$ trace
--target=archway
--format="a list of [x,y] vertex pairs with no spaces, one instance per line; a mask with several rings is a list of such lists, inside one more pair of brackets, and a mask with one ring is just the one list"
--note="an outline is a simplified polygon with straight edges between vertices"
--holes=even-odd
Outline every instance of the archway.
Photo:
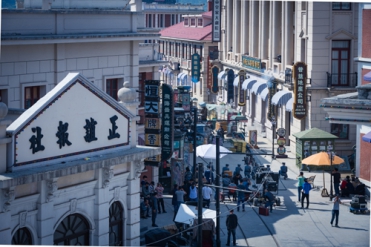
[[89,225],[86,219],[82,215],[78,214],[73,214],[66,217],[58,226],[54,233],[54,245],[72,245],[89,246]]

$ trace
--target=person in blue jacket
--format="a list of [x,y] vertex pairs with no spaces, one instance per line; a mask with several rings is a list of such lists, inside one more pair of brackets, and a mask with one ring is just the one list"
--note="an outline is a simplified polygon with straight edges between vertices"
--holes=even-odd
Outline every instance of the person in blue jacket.
[[311,189],[312,189],[311,184],[309,184],[307,179],[304,179],[304,182],[302,191],[301,206],[302,204],[301,208],[305,207],[304,206],[304,198],[308,199],[307,200],[307,204],[306,208],[310,207],[309,206],[309,193]]

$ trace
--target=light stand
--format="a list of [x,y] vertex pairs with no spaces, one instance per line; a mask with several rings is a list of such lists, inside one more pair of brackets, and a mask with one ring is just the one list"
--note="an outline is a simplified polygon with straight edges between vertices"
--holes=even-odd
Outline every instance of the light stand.
[[333,171],[332,166],[333,160],[335,156],[334,152],[332,152],[332,150],[329,146],[328,149],[328,154],[330,161],[330,170],[331,168],[330,175],[330,201],[332,201],[333,195],[333,183],[332,176],[333,178],[332,171]]
[[275,130],[276,124],[275,117],[273,116],[271,117],[272,131],[272,162],[275,158],[274,151],[274,144]]

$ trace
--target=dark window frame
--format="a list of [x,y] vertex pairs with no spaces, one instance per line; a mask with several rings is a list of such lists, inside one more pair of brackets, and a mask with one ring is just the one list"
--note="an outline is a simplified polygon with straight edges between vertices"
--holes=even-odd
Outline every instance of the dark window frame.
[[[339,48],[334,48],[332,43],[331,54],[331,72],[333,76],[335,75],[333,70],[332,72],[332,65],[333,61],[338,61],[338,71],[337,75],[338,75],[337,83],[334,83],[333,79],[332,81],[332,85],[335,86],[345,86],[349,85],[350,65],[351,60],[350,62],[351,49],[350,44],[351,46],[350,40],[333,40],[333,42],[336,41],[347,41],[348,43],[348,47],[346,48],[343,47]],[[342,73],[341,61],[343,61],[343,60],[347,60],[347,69],[346,73]],[[341,80],[343,79],[342,74],[346,74],[346,78],[347,84],[341,84]],[[346,51],[347,53],[347,57],[346,59],[342,59],[342,57],[341,55],[343,51]],[[336,51],[338,52],[338,58],[334,59],[333,56],[333,52]]]
[[110,206],[109,211],[109,242],[110,240],[110,236],[112,233],[116,235],[113,229],[115,227],[119,228],[117,229],[118,235],[119,235],[117,239],[114,243],[112,242],[109,243],[109,246],[122,246],[123,244],[123,208],[120,202],[116,201]]
[[196,18],[191,18],[190,25],[191,26],[196,26]]
[[189,26],[189,18],[184,18],[184,26]]
[[351,2],[332,2],[332,10],[339,11],[339,10],[344,11],[344,10],[348,11],[352,10],[351,5],[352,5]]
[[[109,78],[111,79],[106,79],[106,93],[116,100],[118,100],[118,96],[117,95],[119,88],[119,79],[117,78]],[[114,87],[111,86],[113,85]]]
[[[29,87],[25,87],[24,92],[24,109],[28,109],[29,108],[37,102],[40,98],[40,86],[31,86]],[[27,98],[28,93],[26,92],[29,91],[30,91],[30,99]],[[28,103],[29,101],[29,105]]]
[[198,18],[197,21],[197,26],[199,27],[203,27],[203,19],[202,18]]
[[28,228],[26,227],[21,227],[23,228],[19,228],[15,233],[12,238],[12,245],[33,245],[32,235]]
[[[348,140],[349,138],[349,124],[331,124],[330,127],[330,133],[338,137],[339,139],[344,140]],[[346,129],[346,132],[344,132],[344,129]]]
[[[87,220],[82,215],[78,214],[72,214],[63,219],[63,220],[58,226],[54,233],[53,241],[54,245],[59,245],[59,243],[66,245],[71,245],[71,240],[77,239],[81,237],[83,237],[84,243],[82,243],[82,245],[87,246],[89,246],[89,242],[90,226]],[[85,225],[85,229],[81,230],[78,232],[75,230],[71,230],[72,227],[79,228],[81,223]],[[61,234],[65,235],[64,236],[63,238],[56,239],[55,236],[57,231]],[[77,225],[74,223],[78,223]],[[76,221],[81,220],[78,222]]]

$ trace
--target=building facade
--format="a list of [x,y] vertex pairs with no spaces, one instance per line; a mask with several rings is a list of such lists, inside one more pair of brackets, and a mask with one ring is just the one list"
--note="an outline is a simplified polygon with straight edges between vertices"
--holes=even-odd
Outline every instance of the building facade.
[[[0,71],[1,137],[0,184],[2,192],[0,198],[1,206],[0,219],[3,223],[0,230],[0,244],[14,244],[25,243],[31,245],[73,244],[92,245],[140,245],[139,195],[141,186],[138,177],[144,169],[143,159],[159,154],[159,149],[137,147],[138,100],[140,70],[153,72],[158,70],[157,55],[139,45],[145,40],[155,40],[160,35],[146,29],[141,1],[93,1],[88,4],[84,1],[30,1],[17,1],[17,9],[2,9],[2,33]],[[78,230],[79,235],[73,236],[59,228],[69,221],[79,222],[81,228],[75,229],[76,225],[68,225],[69,232]],[[20,130],[25,128],[31,131],[29,137],[24,136],[23,146],[19,146]],[[76,76],[66,78],[70,72],[79,72]],[[86,138],[75,140],[82,133]]]
[[371,148],[371,67],[371,32],[368,27],[371,20],[371,3],[359,3],[358,33],[359,33],[357,57],[355,59],[357,62],[357,73],[359,74],[357,92],[355,93],[344,94],[334,97],[325,98],[321,100],[321,106],[328,115],[328,120],[330,123],[355,125],[357,128],[356,140],[355,173],[359,180],[368,186],[368,194],[370,194],[369,188],[371,184],[370,172],[371,162],[371,155],[369,151]]
[[[221,5],[222,17],[222,38],[219,44],[220,64],[219,82],[222,89],[218,93],[218,98],[245,114],[249,121],[249,128],[257,129],[260,136],[272,139],[272,127],[285,129],[286,146],[290,146],[290,150],[295,150],[295,137],[291,134],[315,127],[331,133],[339,137],[336,147],[339,154],[348,155],[353,151],[349,148],[355,144],[356,127],[348,124],[333,124],[325,120],[326,114],[320,107],[320,99],[338,94],[354,92],[357,80],[357,64],[352,58],[356,57],[358,45],[358,3],[313,2],[267,1],[251,1],[223,0]],[[298,93],[295,92],[293,65],[302,61],[306,66],[306,78],[302,86],[306,89],[300,96],[305,108],[305,116],[301,118],[295,118],[296,110],[293,111],[293,103],[297,104]]]

